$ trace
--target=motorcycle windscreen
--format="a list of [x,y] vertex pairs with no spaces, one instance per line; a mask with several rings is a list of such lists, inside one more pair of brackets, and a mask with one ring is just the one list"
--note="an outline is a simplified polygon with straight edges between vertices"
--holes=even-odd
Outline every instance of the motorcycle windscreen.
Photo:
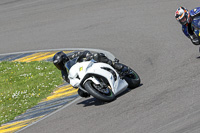
[[69,72],[70,68],[75,64],[77,63],[77,59],[79,58],[75,58],[71,60],[70,60],[65,63],[65,66],[68,72]]

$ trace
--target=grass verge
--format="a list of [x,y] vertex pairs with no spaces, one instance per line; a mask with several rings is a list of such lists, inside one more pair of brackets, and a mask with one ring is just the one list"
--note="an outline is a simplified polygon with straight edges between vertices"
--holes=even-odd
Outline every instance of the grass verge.
[[17,116],[21,114],[27,110],[28,109],[34,106],[43,99],[50,95],[53,90],[59,85],[63,83],[60,72],[51,62],[39,61],[41,62],[31,62],[27,63],[25,62],[16,62],[2,61],[4,62],[0,62],[0,125],[14,119]]

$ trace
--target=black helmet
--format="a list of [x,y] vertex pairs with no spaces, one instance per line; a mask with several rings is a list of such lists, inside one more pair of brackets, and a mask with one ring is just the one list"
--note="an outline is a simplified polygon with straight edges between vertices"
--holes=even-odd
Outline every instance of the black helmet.
[[69,59],[66,54],[62,51],[58,52],[53,56],[53,62],[56,67],[60,70],[65,70],[64,63],[68,61]]

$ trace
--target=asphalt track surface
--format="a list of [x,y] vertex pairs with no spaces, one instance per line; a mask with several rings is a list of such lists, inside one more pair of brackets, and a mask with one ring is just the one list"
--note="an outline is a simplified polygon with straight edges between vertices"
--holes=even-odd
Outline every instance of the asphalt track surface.
[[199,1],[195,0],[96,0],[0,0],[0,36],[1,44],[0,54],[12,52],[17,52],[31,50],[66,48],[92,48],[105,50],[110,52],[116,56],[121,62],[126,64],[133,68],[141,77],[142,85],[134,90],[129,91],[118,97],[115,101],[106,104],[98,101],[91,97],[86,99],[82,98],[52,115],[24,129],[19,133],[61,133],[65,132],[70,133],[100,133],[104,132],[115,133],[200,133],[200,92],[199,88],[200,84],[200,63],[198,47],[193,45],[183,34],[181,30],[181,25],[177,23],[174,17],[174,13],[181,4],[189,9],[199,6]]

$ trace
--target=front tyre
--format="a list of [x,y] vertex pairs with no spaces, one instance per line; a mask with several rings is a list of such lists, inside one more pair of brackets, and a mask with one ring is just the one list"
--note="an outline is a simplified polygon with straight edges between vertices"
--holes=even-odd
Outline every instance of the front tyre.
[[129,68],[129,71],[127,75],[126,73],[126,76],[124,78],[128,84],[128,88],[132,89],[137,87],[140,86],[140,77],[139,76],[133,69]]
[[94,83],[90,80],[88,80],[84,85],[84,87],[88,93],[89,93],[94,97],[102,101],[109,102],[113,101],[113,99],[114,101],[116,97],[115,96],[111,89],[107,86],[102,87],[101,85],[98,85]]

